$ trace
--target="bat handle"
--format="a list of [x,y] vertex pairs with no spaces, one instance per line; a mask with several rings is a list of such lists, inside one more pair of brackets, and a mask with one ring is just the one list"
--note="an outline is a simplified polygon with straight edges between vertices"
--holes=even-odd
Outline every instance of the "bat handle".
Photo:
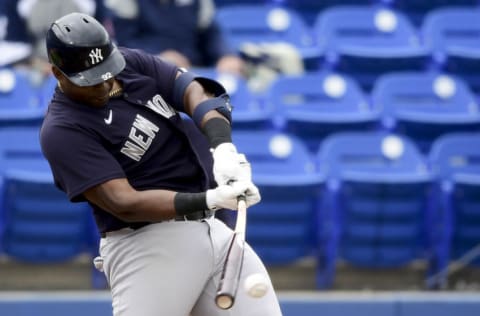
[[235,226],[235,232],[241,234],[242,238],[245,238],[246,220],[246,215],[247,217],[246,210],[247,206],[246,205],[246,199],[245,194],[244,194],[237,196],[237,201],[238,205],[237,210],[237,218]]
[[[242,201],[246,203],[246,196],[244,192],[243,194],[242,194],[238,196],[237,197],[237,202],[238,202]],[[230,185],[236,181],[232,179],[228,181],[227,184]]]

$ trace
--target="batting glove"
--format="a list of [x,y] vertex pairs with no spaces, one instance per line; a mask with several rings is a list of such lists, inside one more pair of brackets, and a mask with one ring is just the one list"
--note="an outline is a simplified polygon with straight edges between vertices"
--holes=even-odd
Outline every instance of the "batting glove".
[[253,205],[257,203],[261,200],[260,194],[258,188],[250,181],[237,181],[227,185],[221,185],[214,189],[206,190],[206,202],[209,209],[213,210],[223,208],[234,210],[237,210],[237,197],[241,195],[245,195],[246,199],[246,203],[247,207]]
[[261,196],[258,188],[250,181],[248,181],[249,184],[246,191],[245,190],[246,206],[249,207],[258,203],[261,201]]
[[245,168],[244,164],[247,163],[245,156],[238,153],[234,143],[222,143],[213,150],[213,175],[218,185],[222,185],[227,184],[232,181],[251,181],[251,173],[250,168]]

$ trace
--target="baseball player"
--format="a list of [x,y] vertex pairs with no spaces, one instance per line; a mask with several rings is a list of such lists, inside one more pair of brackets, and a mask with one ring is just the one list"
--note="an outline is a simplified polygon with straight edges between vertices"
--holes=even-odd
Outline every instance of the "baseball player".
[[[272,289],[261,299],[252,298],[239,289],[234,307],[228,311],[217,308],[214,301],[222,266],[232,232],[226,225],[214,217],[215,210],[222,208],[236,210],[236,197],[245,193],[247,206],[260,202],[259,191],[251,181],[249,168],[244,168],[245,157],[237,152],[231,140],[231,108],[223,87],[215,81],[194,75],[139,50],[116,47],[101,24],[88,14],[71,13],[55,21],[48,30],[46,41],[48,57],[58,84],[42,126],[40,138],[43,152],[49,162],[57,185],[73,201],[87,201],[92,207],[101,236],[100,249],[104,272],[111,288],[113,312],[114,316],[194,316],[239,315],[277,316],[281,314],[277,297]],[[208,139],[213,152],[213,173],[218,186],[209,189],[205,169],[184,131],[183,120],[179,112],[187,113]],[[245,252],[242,277],[258,272],[267,275],[265,266],[249,247]]]

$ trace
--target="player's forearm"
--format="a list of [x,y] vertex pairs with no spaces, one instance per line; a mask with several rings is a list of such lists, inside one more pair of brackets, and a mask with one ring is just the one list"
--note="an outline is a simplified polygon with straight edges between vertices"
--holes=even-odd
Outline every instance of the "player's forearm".
[[114,179],[89,189],[84,194],[88,200],[122,220],[128,222],[148,221],[154,222],[171,219],[176,216],[174,201],[176,192],[167,190],[149,190],[139,191],[130,186],[126,179]]
[[164,190],[148,190],[144,191],[136,191],[130,196],[119,200],[115,203],[117,208],[116,209],[114,215],[126,222],[137,222],[142,221],[155,222],[172,219],[176,216],[174,204],[174,197],[176,192]]
[[172,191],[158,189],[139,191],[135,190],[128,182],[125,178],[111,180],[91,188],[84,192],[85,197],[91,202],[114,215],[118,218],[126,222],[157,222],[172,219],[178,216],[183,216],[208,209],[215,210],[219,208],[236,209],[237,201],[237,196],[247,193],[247,204],[256,204],[260,199],[258,189],[249,181],[238,181],[231,185],[225,185],[199,193],[180,193]]

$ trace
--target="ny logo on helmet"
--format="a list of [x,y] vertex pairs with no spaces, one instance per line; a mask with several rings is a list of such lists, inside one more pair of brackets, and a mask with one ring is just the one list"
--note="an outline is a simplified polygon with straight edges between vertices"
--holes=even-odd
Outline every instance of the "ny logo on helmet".
[[98,48],[94,48],[96,49],[92,49],[89,55],[89,56],[91,60],[91,64],[95,65],[96,64],[102,61],[103,61],[102,51]]

